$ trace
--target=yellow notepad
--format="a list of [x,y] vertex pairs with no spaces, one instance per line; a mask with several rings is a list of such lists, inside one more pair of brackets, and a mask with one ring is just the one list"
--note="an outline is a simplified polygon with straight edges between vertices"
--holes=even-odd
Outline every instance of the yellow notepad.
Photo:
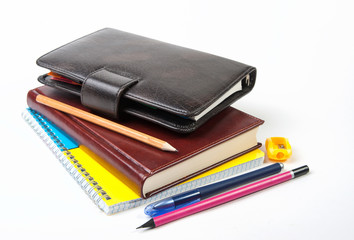
[[147,199],[142,199],[120,180],[104,167],[100,164],[104,161],[86,147],[75,144],[71,138],[39,114],[29,108],[23,113],[23,117],[42,139],[53,152],[65,168],[72,176],[81,187],[90,197],[99,208],[107,214],[111,214],[125,210],[148,203],[173,195],[226,178],[231,177],[248,170],[261,165],[264,159],[264,153],[258,149],[232,160],[184,182],[174,187],[168,189]]
[[212,182],[228,177],[233,176],[237,173],[242,172],[258,165],[255,161],[263,162],[264,153],[258,149],[251,152],[208,171],[193,178],[179,185],[148,199],[142,199],[121,181],[98,163],[101,161],[98,156],[94,154],[86,147],[80,146],[79,148],[71,149],[70,152],[94,179],[110,198],[103,198],[104,203],[99,204],[101,209],[108,214],[120,211],[150,202],[188,190]]

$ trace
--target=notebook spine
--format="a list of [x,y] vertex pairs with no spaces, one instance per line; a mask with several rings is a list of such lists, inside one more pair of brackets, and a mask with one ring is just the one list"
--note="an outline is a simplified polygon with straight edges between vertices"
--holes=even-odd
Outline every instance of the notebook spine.
[[110,200],[111,198],[87,171],[82,166],[72,153],[64,145],[60,140],[54,133],[50,127],[46,124],[46,120],[40,115],[35,111],[31,109],[28,109],[21,114],[23,118],[36,133],[41,139],[48,147],[67,171],[75,180],[96,205],[102,210],[105,211],[107,207],[103,199]]

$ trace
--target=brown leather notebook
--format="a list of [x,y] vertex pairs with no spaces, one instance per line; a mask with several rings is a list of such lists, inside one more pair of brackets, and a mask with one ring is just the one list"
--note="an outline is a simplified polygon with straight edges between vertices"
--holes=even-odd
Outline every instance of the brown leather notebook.
[[261,146],[256,140],[256,132],[263,121],[233,108],[229,107],[217,115],[213,117],[197,130],[188,134],[182,134],[168,130],[157,125],[136,118],[126,119],[121,123],[129,127],[166,141],[176,148],[179,152],[165,152],[83,120],[48,107],[36,102],[35,98],[39,93],[87,111],[92,111],[82,106],[79,97],[47,86],[43,86],[29,91],[27,98],[28,106],[46,116],[51,121],[74,138],[79,144],[84,145],[105,160],[104,166],[114,174],[118,175],[136,192],[142,197],[146,198],[225,162]]

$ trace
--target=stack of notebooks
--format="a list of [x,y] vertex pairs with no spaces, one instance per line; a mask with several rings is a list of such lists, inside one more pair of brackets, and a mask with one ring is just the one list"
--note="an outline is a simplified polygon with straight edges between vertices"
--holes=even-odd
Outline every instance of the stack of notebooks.
[[[255,69],[241,63],[112,29],[103,29],[65,45],[41,57],[36,63],[52,72],[39,77],[39,81],[47,85],[29,91],[27,97],[28,109],[21,115],[52,151],[70,174],[101,210],[108,214],[114,213],[144,204],[232,176],[261,165],[264,158],[263,152],[258,149],[261,145],[257,141],[256,132],[264,121],[228,106],[252,90],[255,80]],[[166,152],[74,116],[44,105],[36,101],[38,95],[46,96],[82,110],[102,116],[149,135],[166,141],[179,151],[177,152]]]

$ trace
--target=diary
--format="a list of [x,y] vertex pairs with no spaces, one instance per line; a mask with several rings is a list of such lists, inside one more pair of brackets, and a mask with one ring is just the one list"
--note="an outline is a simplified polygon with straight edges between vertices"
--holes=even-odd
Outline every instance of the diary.
[[106,28],[85,36],[58,48],[44,55],[37,60],[38,65],[51,71],[51,73],[42,75],[38,78],[41,83],[80,96],[81,103],[85,106],[96,111],[102,115],[110,116],[119,121],[127,115],[143,119],[179,132],[186,133],[194,131],[212,117],[251,91],[254,86],[256,77],[256,69],[251,66],[225,58],[121,31],[114,29]]

